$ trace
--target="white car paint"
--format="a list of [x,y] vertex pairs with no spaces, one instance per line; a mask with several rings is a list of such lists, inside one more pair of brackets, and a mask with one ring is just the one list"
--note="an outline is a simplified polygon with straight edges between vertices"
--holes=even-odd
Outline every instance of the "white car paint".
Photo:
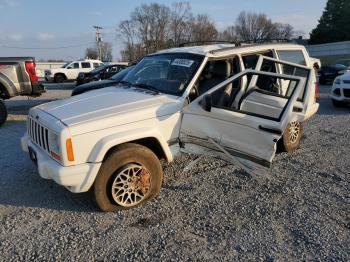
[[[97,60],[85,60],[81,61],[74,61],[69,63],[65,65],[65,67],[56,68],[48,70],[45,70],[45,79],[48,81],[54,81],[55,75],[60,74],[64,75],[67,81],[68,80],[75,80],[80,72],[86,73],[103,64],[101,61]],[[86,64],[88,63],[90,67],[86,68],[82,67],[82,63]]]
[[[298,113],[292,114],[293,107],[297,105],[296,99],[304,78],[293,77],[300,82],[289,103],[282,103],[281,107],[286,106],[283,116],[278,123],[241,113],[214,108],[212,112],[203,111],[199,103],[200,97],[188,105],[188,95],[208,60],[235,55],[245,52],[257,52],[271,48],[296,49],[301,50],[305,55],[308,68],[310,63],[305,47],[294,45],[268,45],[234,47],[230,45],[215,45],[203,47],[186,48],[165,50],[158,53],[189,53],[204,54],[205,58],[193,78],[188,85],[183,95],[179,97],[170,95],[158,94],[142,89],[130,87],[111,87],[93,91],[63,100],[51,102],[32,108],[29,113],[28,131],[21,140],[22,149],[27,152],[31,149],[35,152],[40,176],[54,180],[73,192],[85,192],[92,186],[102,162],[107,152],[115,146],[120,144],[150,137],[156,139],[163,150],[167,161],[171,162],[179,152],[181,145],[179,139],[185,143],[183,150],[190,151],[194,147],[205,149],[199,144],[187,139],[193,136],[205,139],[204,143],[209,144],[211,140],[215,149],[206,151],[217,151],[221,147],[235,149],[232,157],[236,158],[235,153],[239,152],[253,156],[252,161],[239,159],[248,169],[252,169],[252,162],[257,167],[261,166],[260,162],[254,160],[258,159],[270,164],[274,156],[276,143],[288,123],[296,118],[306,120],[317,111],[318,104],[314,102],[314,84],[315,78],[313,74],[309,80],[306,100],[299,105],[303,110]],[[45,149],[48,138],[39,135],[46,132],[56,134],[58,138],[53,142],[49,139],[58,148],[60,160],[55,159],[50,151]],[[71,139],[74,153],[74,160],[68,160],[67,148],[67,139]],[[260,130],[260,126],[278,130],[278,134]],[[209,93],[226,84],[231,78],[211,89]]]
[[338,77],[334,80],[334,81],[331,92],[331,99],[341,102],[348,103],[350,103],[350,72],[348,72]]

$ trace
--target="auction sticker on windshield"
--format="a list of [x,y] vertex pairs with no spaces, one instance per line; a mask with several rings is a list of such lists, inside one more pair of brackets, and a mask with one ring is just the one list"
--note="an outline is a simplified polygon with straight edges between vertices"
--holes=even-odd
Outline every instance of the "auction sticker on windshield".
[[172,63],[171,65],[180,66],[187,67],[191,67],[194,62],[193,60],[185,59],[175,59]]

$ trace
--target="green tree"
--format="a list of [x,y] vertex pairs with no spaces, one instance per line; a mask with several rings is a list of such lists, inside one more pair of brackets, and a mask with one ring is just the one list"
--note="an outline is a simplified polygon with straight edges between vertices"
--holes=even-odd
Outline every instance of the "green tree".
[[316,28],[311,32],[310,37],[310,44],[317,44],[344,41],[350,40],[350,32],[349,28],[350,22],[350,0],[328,0],[326,7],[322,15]]

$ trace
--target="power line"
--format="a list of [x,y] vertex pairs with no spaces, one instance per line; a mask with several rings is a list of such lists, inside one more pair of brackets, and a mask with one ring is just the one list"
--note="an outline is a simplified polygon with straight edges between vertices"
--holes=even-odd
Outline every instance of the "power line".
[[1,44],[0,45],[0,46],[4,48],[15,49],[32,50],[47,50],[62,49],[66,49],[70,48],[86,46],[91,44],[95,42],[90,42],[88,43],[87,43],[76,45],[61,46],[57,47],[28,47],[12,46]]

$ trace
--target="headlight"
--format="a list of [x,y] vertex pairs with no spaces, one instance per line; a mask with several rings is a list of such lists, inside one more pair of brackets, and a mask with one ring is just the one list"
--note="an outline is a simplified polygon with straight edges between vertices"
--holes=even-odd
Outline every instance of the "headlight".
[[61,152],[59,137],[57,134],[50,132],[49,131],[48,137],[49,147],[51,156],[56,159],[56,160],[61,161],[60,151]]
[[338,85],[342,83],[340,82],[342,82],[340,78],[336,78],[334,81],[334,84]]

